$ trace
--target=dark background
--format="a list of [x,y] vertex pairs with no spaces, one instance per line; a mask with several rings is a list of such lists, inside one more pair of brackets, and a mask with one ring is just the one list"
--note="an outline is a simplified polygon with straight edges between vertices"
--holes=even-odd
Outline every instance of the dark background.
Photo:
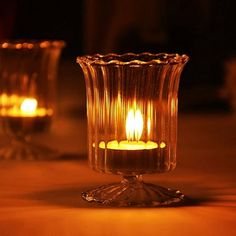
[[94,0],[60,1],[0,0],[1,4],[0,13],[0,39],[64,39],[68,45],[63,52],[62,59],[74,63],[77,55],[116,52],[120,53],[127,52],[139,52],[146,51],[153,52],[184,53],[190,56],[190,61],[187,65],[182,77],[180,98],[181,110],[208,111],[229,111],[228,100],[221,97],[220,92],[225,80],[225,63],[235,57],[236,51],[236,26],[235,13],[236,5],[235,1],[219,0]]

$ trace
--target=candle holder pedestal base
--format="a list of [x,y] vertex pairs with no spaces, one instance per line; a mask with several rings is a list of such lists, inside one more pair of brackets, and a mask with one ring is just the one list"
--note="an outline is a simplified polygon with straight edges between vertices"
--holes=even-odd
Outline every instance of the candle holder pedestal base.
[[148,183],[143,183],[141,174],[136,176],[124,176],[122,181],[120,183],[101,186],[95,189],[84,192],[82,194],[83,199],[89,202],[95,202],[110,206],[127,207],[161,207],[166,206],[179,205],[183,203],[184,199],[184,195],[180,191],[171,189]]
[[38,145],[31,142],[27,142],[26,140],[12,140],[10,144],[0,149],[0,160],[49,160],[54,159],[60,155],[54,150],[47,147]]

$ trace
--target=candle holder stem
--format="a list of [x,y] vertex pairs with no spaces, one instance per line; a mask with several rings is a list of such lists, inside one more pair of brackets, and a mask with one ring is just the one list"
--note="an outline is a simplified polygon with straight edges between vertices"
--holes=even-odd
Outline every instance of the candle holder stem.
[[142,179],[142,175],[135,175],[133,176],[124,176],[121,182],[116,184],[112,184],[101,186],[95,189],[82,193],[83,199],[89,202],[97,202],[105,205],[127,207],[127,206],[142,207],[151,207],[162,206],[177,205],[183,203],[184,199],[184,195],[180,191],[171,189],[148,183],[144,183]]

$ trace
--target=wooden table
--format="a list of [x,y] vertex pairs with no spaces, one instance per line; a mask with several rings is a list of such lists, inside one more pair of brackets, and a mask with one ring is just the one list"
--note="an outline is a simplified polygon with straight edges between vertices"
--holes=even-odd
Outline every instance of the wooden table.
[[[175,171],[159,175],[147,176],[144,180],[166,186],[179,188],[183,192],[191,199],[186,206],[171,208],[106,208],[84,202],[80,196],[81,191],[102,184],[119,180],[118,176],[99,174],[89,169],[85,160],[86,152],[86,122],[84,117],[73,119],[59,119],[55,122],[52,134],[48,136],[50,142],[64,152],[76,153],[74,160],[65,155],[63,159],[56,161],[0,161],[0,236],[46,236],[100,235],[104,236],[127,235],[214,235],[236,235],[236,117],[228,114],[196,115],[186,114],[179,117],[179,135],[178,164]],[[64,131],[57,127],[63,127]]]

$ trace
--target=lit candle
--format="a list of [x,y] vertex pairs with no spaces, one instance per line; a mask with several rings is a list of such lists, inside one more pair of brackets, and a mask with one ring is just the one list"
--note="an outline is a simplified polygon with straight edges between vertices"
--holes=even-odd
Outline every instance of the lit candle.
[[[166,153],[166,146],[165,142],[160,142],[159,144],[156,142],[151,140],[145,141],[141,140],[143,129],[143,118],[140,109],[130,109],[127,115],[126,122],[126,140],[116,141],[118,140],[113,140],[106,143],[103,141],[99,142],[98,148],[98,152],[102,152],[101,154],[105,159],[100,161],[102,162],[96,164],[99,165],[101,170],[103,166],[105,172],[132,174],[136,172],[142,173],[150,173],[155,171],[160,161]],[[147,125],[148,133],[148,137],[150,136],[151,122],[148,118]],[[93,146],[95,149],[95,142]]]
[[20,110],[22,114],[22,115],[29,116],[34,116],[36,113],[36,111],[38,104],[37,100],[33,98],[27,98],[21,103]]
[[28,133],[41,131],[48,127],[50,122],[50,118],[53,114],[53,110],[40,107],[38,107],[38,103],[37,99],[30,97],[23,97],[15,95],[8,95],[4,93],[0,97],[0,116],[5,119],[2,119],[12,131],[17,132]]
[[53,113],[52,109],[50,109],[42,108],[38,107],[38,102],[35,98],[29,97],[22,97],[15,95],[10,95],[10,96],[4,93],[0,96],[0,108],[1,106],[0,115],[3,116],[24,117],[31,117],[52,115]]
[[[140,109],[135,110],[131,109],[130,109],[127,116],[126,123],[126,134],[127,140],[123,140],[119,142],[116,140],[110,141],[106,144],[103,140],[99,144],[99,148],[105,149],[105,148],[109,149],[118,150],[149,150],[158,148],[158,144],[157,143],[153,141],[149,141],[145,142],[144,141],[140,141],[141,135],[142,137],[143,125],[143,120],[142,115]],[[165,148],[165,145],[166,146],[164,142],[161,142],[159,146],[161,148]],[[150,119],[148,121],[148,127],[150,133],[150,128],[151,124]]]

